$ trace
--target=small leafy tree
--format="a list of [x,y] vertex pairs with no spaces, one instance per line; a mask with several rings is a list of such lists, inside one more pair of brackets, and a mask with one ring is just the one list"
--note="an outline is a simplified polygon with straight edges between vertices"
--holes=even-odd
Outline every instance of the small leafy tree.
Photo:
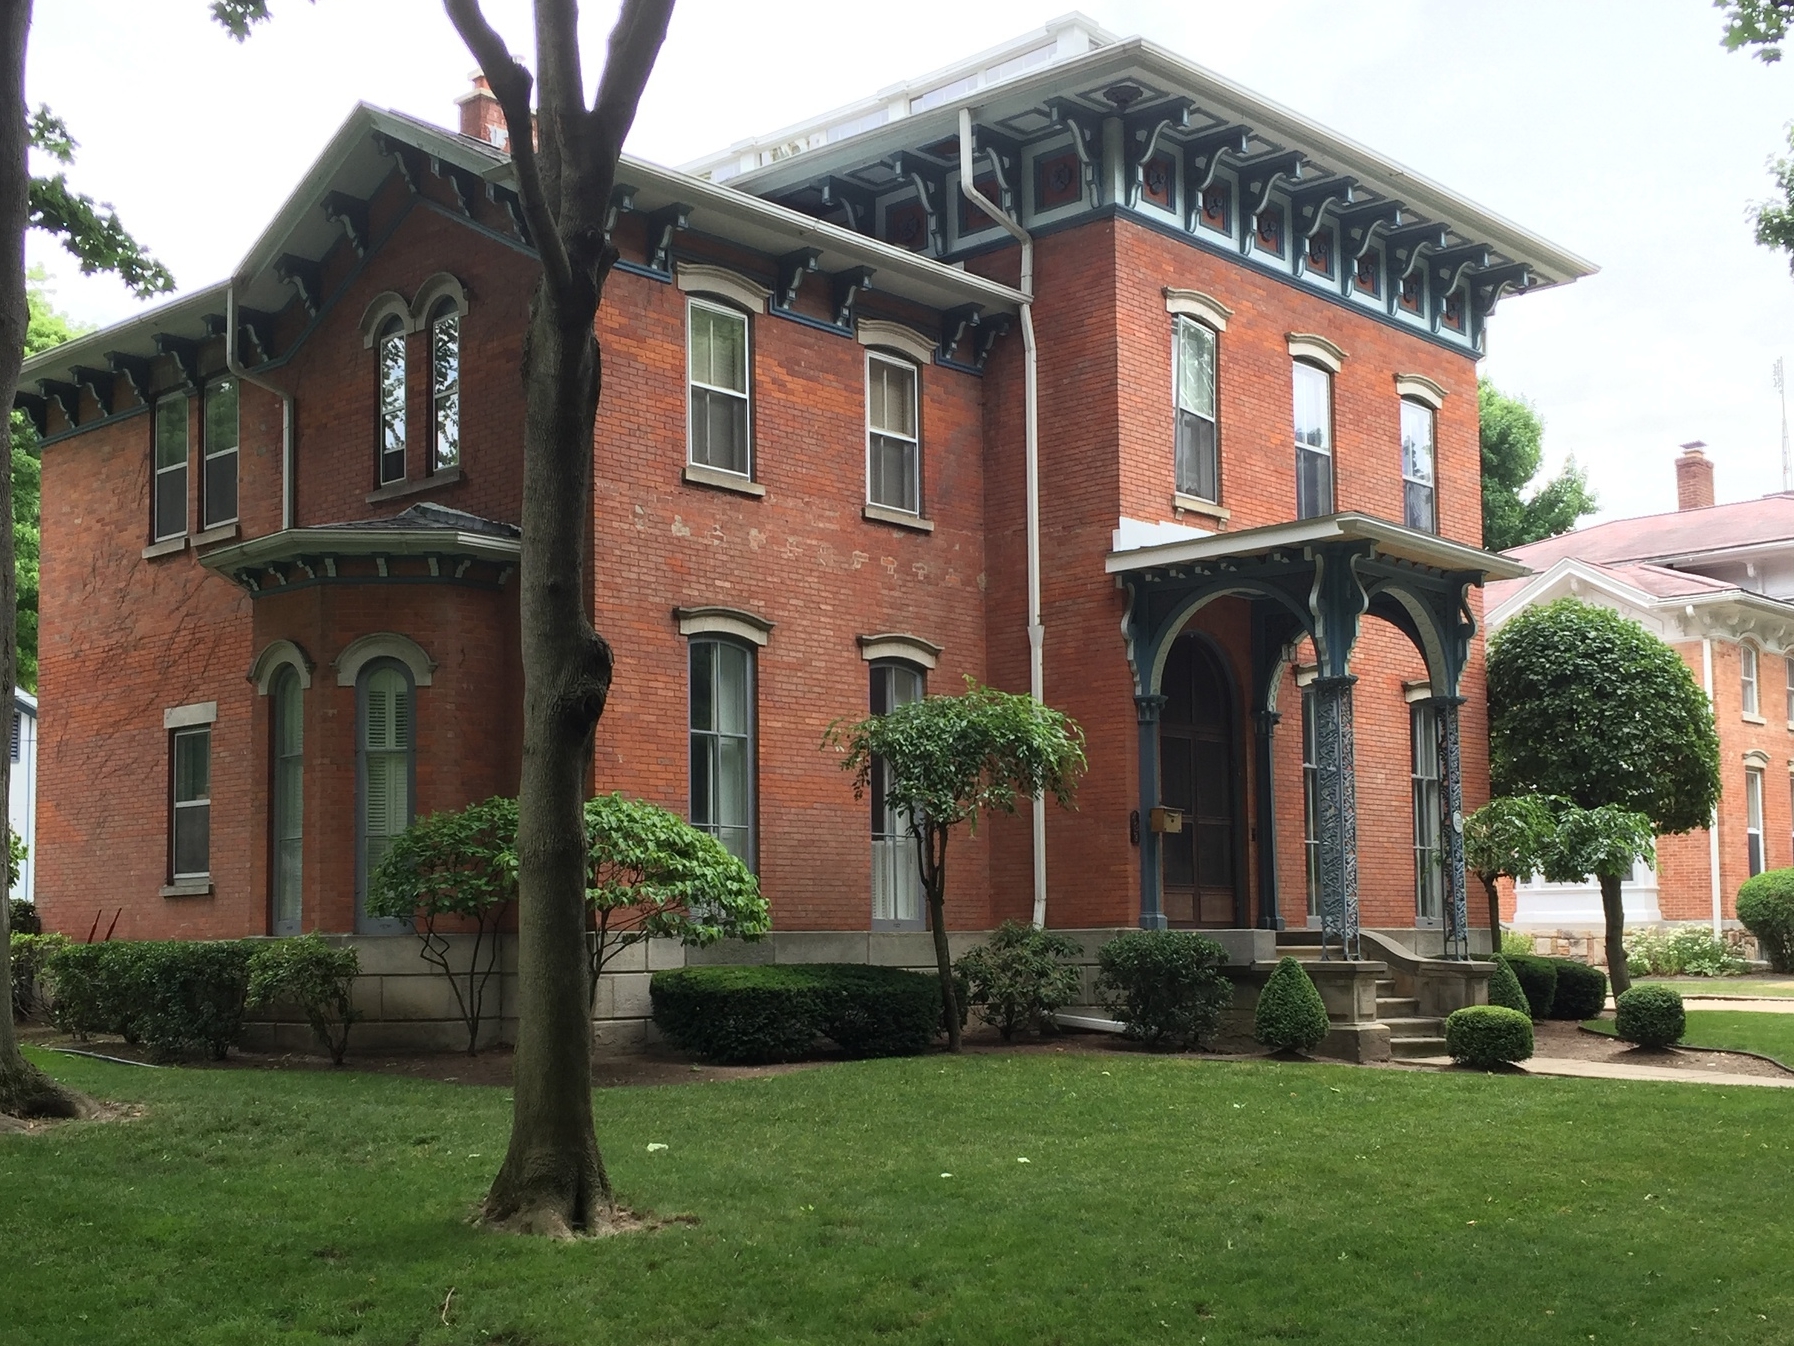
[[[468,1031],[468,1055],[476,1054],[487,986],[498,965],[501,923],[515,899],[517,879],[517,803],[513,799],[494,797],[456,812],[435,813],[417,822],[394,839],[370,875],[367,911],[372,916],[415,920],[423,958],[447,978]],[[465,969],[456,970],[451,963],[452,944],[447,935],[457,927],[471,927],[472,941]]]
[[1557,852],[1546,876],[1597,876],[1605,915],[1607,963],[1617,992],[1627,988],[1621,882],[1635,859],[1649,856],[1650,834],[1675,834],[1709,826],[1720,794],[1717,733],[1708,699],[1676,652],[1637,623],[1610,610],[1567,598],[1521,612],[1492,639],[1487,667],[1492,785],[1497,795],[1559,795],[1574,807],[1557,817]]
[[333,946],[316,934],[278,940],[256,947],[249,961],[248,1005],[260,1008],[283,998],[299,1006],[320,1045],[326,1049],[337,1067],[343,1064],[350,1027],[363,1016],[352,1004],[353,985],[359,973],[358,953],[353,945]]
[[1498,882],[1503,876],[1517,881],[1544,870],[1546,853],[1555,840],[1555,819],[1546,796],[1522,795],[1493,799],[1464,820],[1465,863],[1483,884],[1487,898],[1492,951],[1500,952],[1502,944]]
[[588,938],[591,979],[590,999],[595,1002],[599,976],[608,962],[622,950],[650,938],[672,938],[689,947],[703,947],[727,938],[758,940],[770,927],[769,908],[750,869],[712,837],[659,806],[614,793],[595,797],[584,805],[589,867],[587,897],[592,920]]
[[1497,552],[1570,531],[1581,517],[1596,510],[1596,498],[1587,485],[1586,474],[1572,456],[1550,480],[1538,481],[1543,458],[1543,423],[1535,408],[1523,399],[1504,395],[1485,379],[1479,382],[1479,425],[1485,547]]
[[916,845],[937,958],[950,1050],[961,1050],[961,1022],[944,917],[948,842],[954,828],[965,822],[975,828],[980,813],[1015,813],[1018,800],[1049,793],[1064,807],[1070,807],[1075,784],[1085,767],[1084,734],[1072,719],[1025,696],[976,685],[968,676],[966,691],[956,696],[933,695],[851,725],[831,724],[824,743],[843,753],[842,768],[854,774],[854,797],[863,799],[871,784],[873,762],[882,760],[887,784],[886,806],[905,812]]

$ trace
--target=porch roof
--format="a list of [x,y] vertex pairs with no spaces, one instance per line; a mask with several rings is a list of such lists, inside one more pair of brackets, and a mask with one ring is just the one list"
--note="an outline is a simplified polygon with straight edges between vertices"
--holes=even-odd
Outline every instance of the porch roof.
[[1145,572],[1175,566],[1263,556],[1279,551],[1297,551],[1322,544],[1359,541],[1371,543],[1373,554],[1441,571],[1477,573],[1483,580],[1517,579],[1533,572],[1514,559],[1357,512],[1344,512],[1331,515],[1114,551],[1105,558],[1105,572],[1116,575]]

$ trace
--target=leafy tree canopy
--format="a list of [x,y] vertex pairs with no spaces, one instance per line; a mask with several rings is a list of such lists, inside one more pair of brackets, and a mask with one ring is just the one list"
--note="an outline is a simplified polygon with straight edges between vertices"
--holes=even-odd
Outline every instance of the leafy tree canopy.
[[[175,282],[170,272],[127,232],[112,207],[70,188],[65,173],[31,177],[29,188],[29,226],[59,236],[66,250],[76,258],[83,273],[111,272],[117,274],[134,294],[144,297],[173,290]],[[30,144],[60,165],[72,164],[77,145],[64,122],[41,105],[31,118],[29,128]]]
[[1588,486],[1585,472],[1571,457],[1555,477],[1535,485],[1542,462],[1543,425],[1535,409],[1523,399],[1506,396],[1485,379],[1478,382],[1483,493],[1484,546],[1497,552],[1567,532],[1596,508],[1596,498]]
[[1549,796],[1527,794],[1495,798],[1465,818],[1463,833],[1466,863],[1469,870],[1488,882],[1501,877],[1521,879],[1544,870],[1544,857],[1553,844],[1555,821]]
[[1725,12],[1726,29],[1722,40],[1725,47],[1734,51],[1755,47],[1758,59],[1766,63],[1778,62],[1782,55],[1780,43],[1785,39],[1794,15],[1794,0],[1714,0],[1714,5]]
[[1616,612],[1567,598],[1525,611],[1509,621],[1491,641],[1487,669],[1492,787],[1498,795],[1537,793],[1563,796],[1583,810],[1609,805],[1645,816],[1656,833],[1679,833],[1709,825],[1719,794],[1718,743],[1710,704],[1682,659],[1664,642]]

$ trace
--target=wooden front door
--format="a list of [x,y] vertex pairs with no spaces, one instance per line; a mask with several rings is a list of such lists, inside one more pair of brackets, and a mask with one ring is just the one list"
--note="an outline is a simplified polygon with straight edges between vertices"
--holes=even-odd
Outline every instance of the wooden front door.
[[1229,684],[1208,646],[1187,635],[1176,642],[1164,668],[1161,689],[1167,700],[1162,712],[1160,739],[1160,794],[1163,805],[1183,812],[1183,831],[1161,836],[1163,904],[1170,925],[1228,927],[1237,924],[1236,897],[1238,889],[1237,818],[1234,760],[1234,708]]

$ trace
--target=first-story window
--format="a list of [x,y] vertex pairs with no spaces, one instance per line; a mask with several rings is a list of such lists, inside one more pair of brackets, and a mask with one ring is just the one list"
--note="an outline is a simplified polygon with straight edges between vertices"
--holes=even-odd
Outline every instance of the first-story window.
[[404,480],[406,472],[405,455],[407,430],[406,383],[406,342],[404,324],[398,317],[392,317],[382,329],[377,343],[379,432],[378,455],[378,485],[385,485]]
[[1404,398],[1400,404],[1404,506],[1404,521],[1409,528],[1437,533],[1435,450],[1435,417],[1432,407]]
[[920,452],[917,406],[917,368],[911,363],[872,352],[868,356],[868,502],[903,512],[919,514]]
[[689,651],[690,707],[690,809],[692,825],[715,836],[731,854],[752,866],[754,862],[753,719],[753,660],[748,648],[727,640],[693,639]]
[[153,420],[153,454],[154,466],[152,540],[159,541],[180,536],[187,532],[187,481],[189,450],[189,399],[184,393],[161,398],[156,402]]
[[1748,855],[1749,875],[1754,876],[1763,872],[1765,866],[1763,822],[1763,772],[1756,768],[1747,768],[1745,773],[1747,826],[1746,830]]
[[1444,878],[1441,839],[1441,783],[1438,722],[1434,706],[1420,702],[1411,706],[1411,776],[1417,921],[1433,924],[1442,920]]
[[382,659],[366,664],[359,679],[358,732],[358,923],[362,929],[389,929],[388,924],[367,920],[365,906],[369,877],[394,841],[413,822],[415,765],[414,689],[409,669],[396,660]]
[[1216,337],[1213,329],[1181,314],[1176,320],[1175,371],[1176,399],[1175,458],[1176,492],[1219,502],[1219,485],[1216,404]]
[[[911,810],[889,803],[890,780],[884,759],[876,757],[871,764],[869,797],[871,807],[873,866],[873,928],[920,929],[922,922],[922,891],[917,843],[911,829]],[[870,708],[873,715],[884,715],[899,706],[922,700],[925,688],[923,671],[905,663],[878,663],[871,666]]]
[[1296,444],[1297,518],[1303,519],[1331,514],[1334,509],[1334,493],[1331,378],[1326,371],[1302,361],[1293,363],[1294,432]]
[[437,471],[458,465],[460,461],[459,344],[459,314],[452,299],[445,299],[437,308],[430,326],[432,406],[431,471]]
[[1301,695],[1302,725],[1302,777],[1304,808],[1304,825],[1303,836],[1308,918],[1311,924],[1317,923],[1321,917],[1318,817],[1318,772],[1315,702],[1312,690],[1304,688]]
[[278,671],[270,691],[273,774],[271,807],[273,867],[273,935],[299,935],[302,927],[303,755],[303,692],[296,669],[289,664]]
[[209,877],[209,771],[210,725],[176,729],[172,735],[171,877],[176,881]]
[[1742,712],[1747,715],[1759,714],[1758,656],[1756,649],[1747,642],[1739,645],[1740,657]]
[[235,521],[238,516],[239,406],[238,382],[234,379],[223,379],[210,384],[204,391],[202,507],[203,527],[210,528]]
[[688,303],[689,456],[691,464],[751,476],[748,318],[738,311],[694,298]]

